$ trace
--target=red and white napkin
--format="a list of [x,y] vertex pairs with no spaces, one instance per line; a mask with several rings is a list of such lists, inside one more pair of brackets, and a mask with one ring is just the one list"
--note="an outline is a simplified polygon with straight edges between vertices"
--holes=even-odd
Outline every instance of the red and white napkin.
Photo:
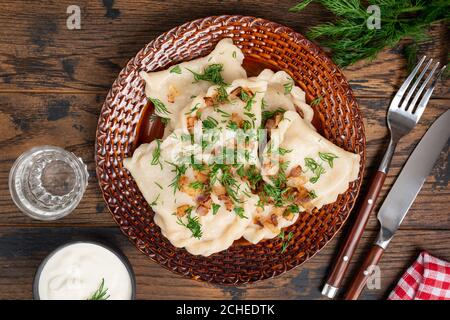
[[424,251],[419,256],[412,266],[407,270],[389,296],[387,300],[450,300],[450,263],[437,258]]

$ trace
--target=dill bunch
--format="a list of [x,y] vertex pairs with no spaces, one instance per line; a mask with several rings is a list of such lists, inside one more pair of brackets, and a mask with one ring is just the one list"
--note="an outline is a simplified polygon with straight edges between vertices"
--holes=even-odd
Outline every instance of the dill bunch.
[[[428,39],[428,30],[431,24],[439,22],[449,23],[450,1],[446,0],[370,0],[366,1],[354,0],[304,0],[288,10],[294,12],[301,11],[313,2],[318,2],[337,16],[337,20],[333,22],[328,22],[311,27],[307,34],[309,38],[317,40],[320,44],[331,49],[334,62],[343,68],[362,60],[373,60],[381,50],[387,47],[392,48],[398,45],[401,40],[406,39],[411,40],[405,49],[405,53],[409,65],[414,64],[418,44]],[[369,29],[366,22],[372,13],[367,11],[368,5],[378,5],[380,10],[381,29]]]

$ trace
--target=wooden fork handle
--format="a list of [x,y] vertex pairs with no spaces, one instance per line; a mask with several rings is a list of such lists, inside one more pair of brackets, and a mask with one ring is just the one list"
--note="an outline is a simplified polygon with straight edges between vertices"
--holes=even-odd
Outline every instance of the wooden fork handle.
[[322,294],[327,296],[330,298],[334,298],[338,289],[339,289],[343,278],[346,272],[351,259],[363,233],[378,196],[386,178],[386,173],[378,170],[370,184],[368,191],[356,215],[356,219],[341,248],[334,265],[323,289]]
[[374,268],[380,260],[384,252],[384,249],[377,245],[373,245],[363,264],[360,269],[351,283],[349,288],[347,292],[344,297],[345,300],[357,300],[364,288],[366,284],[368,279],[373,273],[375,271]]

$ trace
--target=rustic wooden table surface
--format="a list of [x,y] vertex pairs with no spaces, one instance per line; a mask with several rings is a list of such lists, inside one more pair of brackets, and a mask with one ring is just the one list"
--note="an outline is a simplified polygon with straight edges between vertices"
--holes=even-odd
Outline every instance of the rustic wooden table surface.
[[[54,248],[70,240],[88,237],[103,240],[119,247],[131,261],[137,277],[137,299],[321,299],[320,290],[341,238],[341,233],[315,257],[300,267],[274,279],[236,288],[217,286],[185,279],[162,268],[137,251],[115,224],[105,206],[95,177],[94,142],[98,114],[110,86],[121,69],[131,57],[148,42],[163,32],[184,22],[209,15],[232,14],[252,15],[275,21],[304,33],[308,26],[333,18],[319,5],[312,5],[308,11],[300,14],[288,13],[288,9],[296,1],[216,1],[193,0],[189,1],[99,0],[28,1],[6,0],[0,2],[0,299],[30,299],[33,275],[40,261]],[[23,152],[35,146],[44,144],[56,145],[72,151],[87,162],[90,176],[87,192],[77,209],[69,216],[59,221],[49,222],[34,221],[20,213],[11,200],[8,189],[8,173],[15,159]],[[447,146],[400,229],[383,258],[381,264],[381,289],[364,291],[363,299],[384,299],[400,276],[423,249],[439,257],[450,260],[450,218],[449,159]],[[345,73],[355,92],[364,118],[367,142],[367,163],[366,178],[374,170],[387,143],[385,112],[391,97],[406,74],[404,60],[399,49],[385,51],[371,64],[362,63],[347,69]],[[414,131],[401,141],[383,190],[385,195],[408,155],[433,120],[448,109],[450,100],[447,79],[437,89],[420,123]],[[433,40],[420,49],[433,57],[444,59],[448,56],[448,31],[441,25],[432,29]],[[376,218],[372,217],[351,267],[353,272],[376,235]],[[66,26],[67,7],[73,4],[81,7],[81,30],[68,30]]]

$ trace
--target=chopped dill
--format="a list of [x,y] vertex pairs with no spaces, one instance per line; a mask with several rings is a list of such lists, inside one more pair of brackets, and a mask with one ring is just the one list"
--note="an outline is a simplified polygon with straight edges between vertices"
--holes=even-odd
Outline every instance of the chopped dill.
[[182,71],[179,65],[176,66],[172,68],[171,70],[170,68],[170,73],[172,73],[181,74],[182,72]]

